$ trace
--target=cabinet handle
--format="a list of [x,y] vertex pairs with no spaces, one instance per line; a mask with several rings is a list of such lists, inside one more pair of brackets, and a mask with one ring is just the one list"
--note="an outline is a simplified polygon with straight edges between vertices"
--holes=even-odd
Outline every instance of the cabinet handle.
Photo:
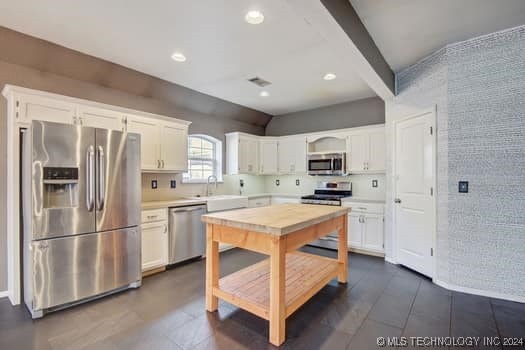
[[162,168],[164,169],[165,165],[164,164],[164,160],[161,160],[162,164]]
[[159,168],[160,170],[161,166],[160,160],[157,160],[157,168]]
[[261,173],[265,172],[264,171],[264,167],[265,166],[261,165]]
[[157,215],[148,215],[147,218],[150,219],[154,219],[158,217]]
[[363,207],[358,207],[357,209],[363,210],[367,210],[367,208]]
[[164,234],[167,234],[168,232],[168,228],[166,224],[164,224]]

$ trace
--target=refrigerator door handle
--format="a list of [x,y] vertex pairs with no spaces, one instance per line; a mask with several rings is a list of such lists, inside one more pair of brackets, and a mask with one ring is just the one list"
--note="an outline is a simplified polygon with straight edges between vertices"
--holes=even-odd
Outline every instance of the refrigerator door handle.
[[98,158],[98,176],[99,184],[97,194],[97,210],[99,211],[103,210],[104,206],[105,196],[105,156],[103,148],[99,145],[97,154]]
[[86,190],[87,191],[86,200],[87,209],[90,213],[93,209],[94,205],[94,148],[91,144],[87,149],[86,156],[86,177],[87,181]]

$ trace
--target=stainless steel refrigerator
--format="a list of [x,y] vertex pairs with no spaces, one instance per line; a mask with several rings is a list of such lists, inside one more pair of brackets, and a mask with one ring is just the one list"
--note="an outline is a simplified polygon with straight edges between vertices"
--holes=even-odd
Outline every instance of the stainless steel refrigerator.
[[138,287],[141,283],[141,247],[140,218],[141,187],[140,160],[140,135],[118,131],[38,121],[33,121],[31,127],[24,131],[22,139],[22,167],[23,269],[23,291],[25,303],[34,318],[41,317],[44,313],[130,287]]

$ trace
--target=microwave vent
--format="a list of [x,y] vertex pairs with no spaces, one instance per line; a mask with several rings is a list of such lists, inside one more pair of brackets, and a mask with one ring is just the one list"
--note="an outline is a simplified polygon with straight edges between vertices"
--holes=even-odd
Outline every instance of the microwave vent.
[[259,77],[254,77],[249,79],[248,80],[248,81],[260,87],[264,87],[272,84],[269,82]]

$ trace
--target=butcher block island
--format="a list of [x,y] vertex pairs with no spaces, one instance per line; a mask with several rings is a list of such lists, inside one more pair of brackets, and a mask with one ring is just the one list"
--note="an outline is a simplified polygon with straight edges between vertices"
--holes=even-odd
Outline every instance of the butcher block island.
[[[340,283],[347,283],[348,256],[347,243],[347,215],[350,208],[346,207],[300,204],[284,204],[251,208],[203,215],[202,219],[207,225],[206,272],[206,309],[212,313],[218,309],[218,297],[226,301],[269,321],[269,342],[279,347],[285,340],[285,319],[313,296],[331,280],[337,277]],[[219,279],[219,242],[227,243],[242,248],[268,255],[268,259]],[[299,247],[335,231],[339,233],[338,260],[297,251]]]

